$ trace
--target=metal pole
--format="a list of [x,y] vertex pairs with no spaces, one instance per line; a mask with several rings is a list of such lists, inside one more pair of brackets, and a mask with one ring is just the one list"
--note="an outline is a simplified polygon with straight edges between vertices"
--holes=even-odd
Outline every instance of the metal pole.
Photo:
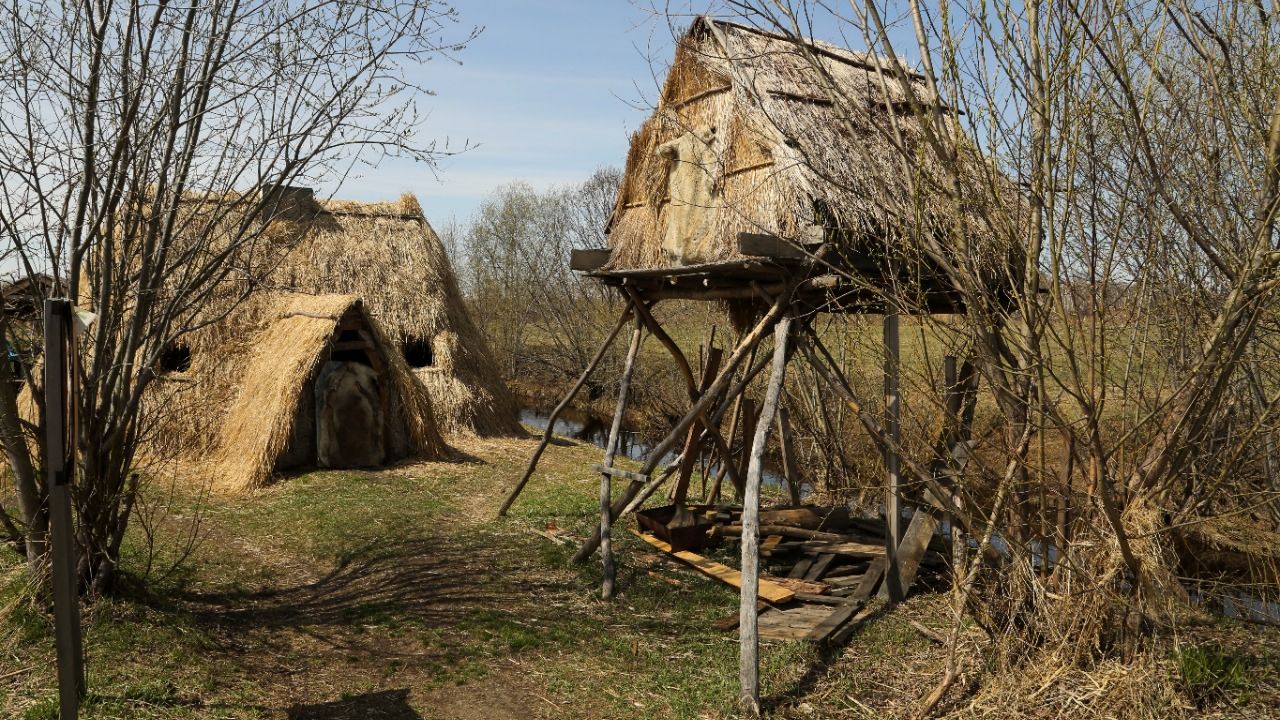
[[68,419],[72,417],[68,389],[72,364],[69,351],[72,311],[71,301],[63,299],[47,299],[44,306],[45,338],[46,479],[49,492],[55,625],[60,716],[61,720],[75,720],[78,716],[78,705],[85,688],[72,505],[70,492],[75,460],[71,450],[74,428]]
[[899,334],[899,316],[895,309],[887,308],[883,319],[884,361],[885,431],[887,437],[885,460],[887,472],[885,494],[886,528],[886,566],[885,583],[889,599],[894,602],[903,600],[903,593],[900,584],[898,556],[898,545],[901,540],[900,471],[899,443],[901,438],[900,425],[899,356],[900,349]]

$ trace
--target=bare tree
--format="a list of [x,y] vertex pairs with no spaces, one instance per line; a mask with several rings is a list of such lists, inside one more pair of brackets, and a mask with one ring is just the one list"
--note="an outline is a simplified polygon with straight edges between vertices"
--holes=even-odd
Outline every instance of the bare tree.
[[[289,244],[271,222],[278,207],[273,188],[344,178],[354,167],[394,153],[431,163],[445,150],[416,139],[417,101],[425,92],[406,72],[430,56],[451,56],[477,32],[459,27],[455,11],[444,3],[400,0],[225,0],[181,4],[67,0],[52,4],[8,3],[0,12],[0,230],[6,259],[29,275],[48,269],[57,280],[58,290],[97,313],[97,322],[81,347],[79,479],[74,489],[81,576],[89,588],[109,589],[140,481],[135,469],[145,398],[162,350],[253,292],[258,269],[268,267]],[[18,512],[0,511],[8,537],[37,566],[45,555],[47,521],[40,452],[21,432],[41,423],[40,392],[31,393],[36,411],[20,414],[15,384],[0,376],[0,433],[15,482]]]
[[[873,1],[840,5],[802,0],[737,0],[727,3],[739,19],[786,36],[810,63],[842,118],[876,116],[918,198],[943,198],[956,209],[956,225],[944,233],[904,217],[899,263],[930,261],[962,292],[968,315],[930,323],[932,333],[972,352],[989,399],[984,413],[1003,430],[981,446],[955,490],[977,517],[969,529],[985,548],[997,534],[1009,541],[1009,556],[1000,573],[985,573],[983,552],[957,569],[957,625],[965,608],[996,636],[1017,634],[1016,656],[1046,645],[1076,661],[1094,657],[1125,630],[1114,621],[1160,615],[1188,600],[1179,576],[1203,526],[1224,542],[1246,525],[1264,533],[1274,527],[1276,495],[1277,362],[1275,309],[1280,299],[1280,6],[1240,2],[1121,4],[1082,0],[1052,3],[910,2],[902,8]],[[805,39],[816,31],[885,58],[867,71],[873,80],[895,79],[914,57],[929,89],[922,95],[906,82],[905,112],[866,107],[842,91]],[[1008,265],[995,283],[983,244],[1017,249],[1022,260]],[[1272,542],[1236,544],[1242,554],[1273,561]],[[920,311],[908,293],[885,292],[885,299],[907,313]],[[937,397],[935,377],[916,377],[915,398]],[[951,662],[946,679],[924,706],[930,709],[958,673]],[[862,423],[876,437],[875,417]]]

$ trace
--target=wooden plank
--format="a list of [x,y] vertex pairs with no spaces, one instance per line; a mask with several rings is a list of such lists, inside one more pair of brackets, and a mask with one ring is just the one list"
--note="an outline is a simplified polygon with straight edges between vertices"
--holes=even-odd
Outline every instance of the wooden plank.
[[759,617],[758,630],[759,638],[774,640],[805,640],[813,630],[831,614],[831,606],[812,604],[770,610]]
[[802,559],[796,563],[788,574],[789,578],[801,579],[807,574],[808,570],[813,563],[813,559]]
[[[850,540],[849,536],[832,533],[820,532],[786,525],[772,524],[762,524],[759,529],[762,533],[783,535],[784,536],[801,538],[815,541],[836,542]],[[741,525],[727,525],[722,528],[722,533],[727,536],[741,535],[742,530]]]
[[[741,573],[738,571],[689,551],[674,551],[669,544],[649,534],[639,532],[633,529],[633,533],[651,545],[683,561],[703,573],[737,588],[741,588]],[[786,603],[794,599],[796,592],[766,580],[759,580],[758,598],[776,604]]]
[[803,548],[807,552],[817,554],[836,554],[860,557],[881,557],[885,555],[885,550],[884,546],[849,541],[845,542],[815,542],[805,542]]
[[[930,512],[918,507],[913,515],[906,532],[897,549],[898,575],[896,586],[905,596],[913,584],[930,543],[939,524],[938,519]],[[889,583],[883,583],[878,596],[883,599],[889,599]]]
[[838,606],[828,614],[824,620],[813,628],[806,637],[813,642],[825,642],[861,608],[862,601],[856,601],[849,604]]
[[771,555],[775,548],[779,545],[782,540],[782,535],[769,535],[761,544],[760,549],[761,553],[766,556]]
[[575,249],[571,251],[570,264],[570,270],[584,272],[597,270],[607,264],[610,258],[611,249]]
[[887,563],[885,556],[879,556],[869,566],[861,582],[849,597],[859,601],[864,601],[871,596],[884,573]]
[[812,564],[802,578],[807,581],[816,581],[821,579],[836,556],[834,553],[825,553],[820,555]]
[[817,582],[811,582],[799,579],[787,578],[778,578],[773,576],[761,575],[771,582],[791,590],[798,593],[817,594],[823,594],[827,592],[828,586],[823,583]]
[[832,595],[817,595],[805,593],[796,593],[796,600],[802,602],[829,605],[845,605],[854,602],[848,598]]
[[596,472],[607,475],[640,483],[646,483],[651,478],[647,475],[613,467],[598,464],[592,465],[592,469]]

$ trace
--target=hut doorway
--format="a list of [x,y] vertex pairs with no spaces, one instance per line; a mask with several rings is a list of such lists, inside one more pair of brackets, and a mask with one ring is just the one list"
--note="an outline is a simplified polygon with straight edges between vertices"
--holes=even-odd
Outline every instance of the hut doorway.
[[324,468],[351,468],[380,466],[386,463],[385,422],[378,375],[370,365],[354,360],[332,360],[325,363],[320,370],[315,385],[317,466]]

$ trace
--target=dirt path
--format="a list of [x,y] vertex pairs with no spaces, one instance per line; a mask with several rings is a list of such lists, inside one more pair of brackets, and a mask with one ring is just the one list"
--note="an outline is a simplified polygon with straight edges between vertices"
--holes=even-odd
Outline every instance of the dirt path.
[[[454,440],[470,460],[464,463],[423,463],[362,476],[408,480],[443,498],[441,506],[422,518],[421,526],[406,533],[373,533],[374,540],[327,564],[283,541],[288,532],[254,535],[217,516],[210,522],[205,543],[242,555],[223,562],[268,569],[247,588],[236,582],[185,595],[181,605],[213,639],[212,659],[227,672],[226,700],[254,695],[256,710],[266,717],[317,720],[336,718],[566,718],[580,715],[550,699],[537,676],[548,655],[508,652],[535,640],[540,628],[553,627],[578,594],[574,573],[530,565],[523,554],[511,552],[510,543],[547,542],[524,531],[520,520],[496,524],[493,517],[506,489],[506,480],[532,449],[533,440]],[[283,485],[247,502],[281,502],[293,489]]]

